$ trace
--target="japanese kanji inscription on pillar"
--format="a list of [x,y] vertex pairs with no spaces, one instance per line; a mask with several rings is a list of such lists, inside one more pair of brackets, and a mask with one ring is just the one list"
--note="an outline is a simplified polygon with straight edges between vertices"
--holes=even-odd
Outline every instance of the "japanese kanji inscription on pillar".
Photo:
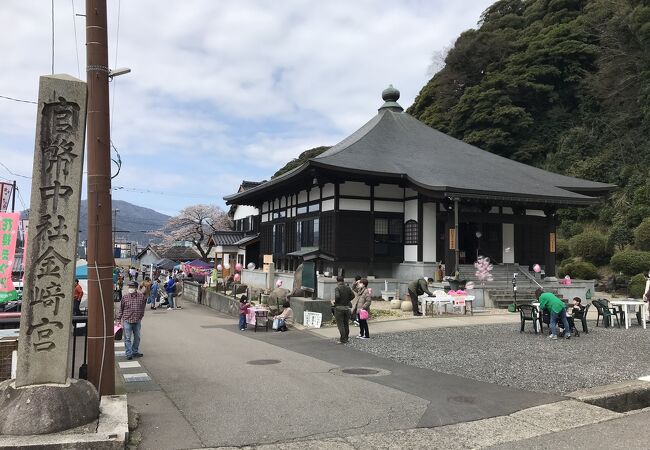
[[26,254],[26,271],[24,287],[16,380],[16,387],[48,383],[65,384],[68,372],[69,344],[71,333],[72,296],[76,261],[80,200],[83,170],[87,87],[86,83],[66,75],[53,75],[40,77],[32,188],[29,219],[32,230]]

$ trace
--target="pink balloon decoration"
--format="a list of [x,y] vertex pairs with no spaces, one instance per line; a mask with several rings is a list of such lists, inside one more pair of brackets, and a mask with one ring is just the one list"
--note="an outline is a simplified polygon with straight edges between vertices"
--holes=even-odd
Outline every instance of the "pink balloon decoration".
[[242,264],[238,263],[235,266],[235,270],[238,272],[242,270],[243,267]]
[[533,267],[533,271],[536,273],[540,273],[541,272],[541,268],[539,264],[535,264]]
[[218,264],[216,268],[218,272],[219,271],[222,271],[223,267],[221,264]]
[[240,274],[236,273],[233,278],[235,282],[239,282],[241,277],[240,278]]
[[368,288],[368,292],[371,296],[372,294],[372,288]]
[[278,287],[278,288],[282,286],[283,285],[283,281],[282,280],[278,280],[276,283],[276,287]]

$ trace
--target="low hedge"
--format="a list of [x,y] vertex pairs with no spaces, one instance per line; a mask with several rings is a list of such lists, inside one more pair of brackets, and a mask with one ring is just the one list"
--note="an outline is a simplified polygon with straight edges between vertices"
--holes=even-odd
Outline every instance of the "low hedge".
[[650,252],[635,250],[624,250],[613,255],[610,261],[611,268],[616,272],[621,272],[628,276],[632,276],[641,273],[647,273],[650,268]]
[[596,266],[588,262],[569,260],[559,268],[558,273],[561,278],[568,275],[572,278],[587,280],[595,280],[599,278],[599,275]]
[[629,286],[629,291],[628,293],[630,297],[635,298],[640,298],[644,295],[645,291],[645,286],[646,282],[643,272],[634,276],[630,279]]
[[595,231],[586,231],[569,239],[569,245],[571,252],[571,256],[576,257],[580,257],[584,260],[599,265],[606,264],[612,254],[611,248],[605,235]]

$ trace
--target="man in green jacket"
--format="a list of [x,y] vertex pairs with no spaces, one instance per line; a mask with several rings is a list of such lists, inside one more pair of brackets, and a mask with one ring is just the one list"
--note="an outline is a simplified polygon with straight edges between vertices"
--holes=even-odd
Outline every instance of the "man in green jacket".
[[[425,293],[432,297],[434,296],[429,290],[427,280],[423,278],[419,278],[419,279],[411,282],[408,286],[408,293],[411,299],[412,304],[413,316],[421,316],[422,314],[419,309],[418,297]],[[433,281],[430,277],[428,281],[433,283]]]
[[351,314],[351,302],[354,297],[354,294],[351,288],[344,283],[344,278],[340,276],[337,279],[337,286],[335,287],[334,312],[337,325],[340,335],[340,343],[344,344],[348,342],[349,336],[349,325]]
[[541,288],[537,288],[535,294],[540,303],[540,312],[546,310],[550,312],[550,324],[551,334],[548,339],[557,340],[557,327],[558,317],[561,318],[564,327],[566,340],[570,338],[570,333],[571,329],[567,320],[566,307],[563,301],[551,293],[549,292],[543,292]]

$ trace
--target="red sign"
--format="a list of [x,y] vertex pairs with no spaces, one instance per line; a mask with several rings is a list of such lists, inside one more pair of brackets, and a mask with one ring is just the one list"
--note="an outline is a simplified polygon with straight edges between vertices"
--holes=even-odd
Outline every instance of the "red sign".
[[15,289],[11,278],[14,260],[16,244],[18,237],[18,232],[20,213],[4,213],[0,212],[0,303],[15,300],[17,299],[17,293]]
[[12,197],[13,185],[8,183],[0,183],[0,212],[3,212],[7,210],[10,201]]

